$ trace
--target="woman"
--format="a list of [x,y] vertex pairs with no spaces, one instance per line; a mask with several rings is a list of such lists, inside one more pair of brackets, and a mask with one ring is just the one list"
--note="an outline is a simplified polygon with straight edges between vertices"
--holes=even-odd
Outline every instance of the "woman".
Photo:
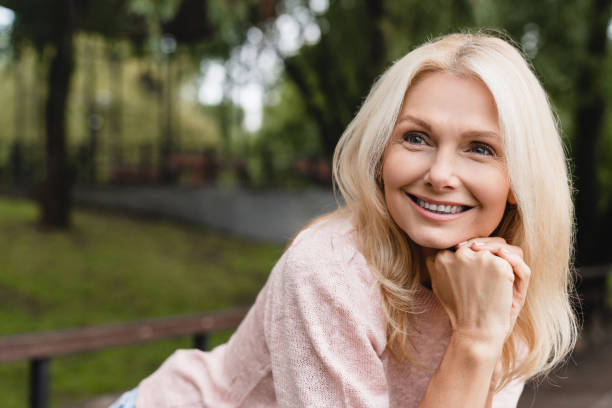
[[422,45],[392,65],[375,84],[365,102],[340,139],[334,155],[334,176],[346,206],[302,229],[278,262],[251,310],[229,342],[210,352],[178,351],[130,394],[137,407],[338,407],[448,407],[515,407],[525,380],[547,372],[573,348],[577,326],[569,299],[571,280],[572,208],[565,160],[555,121],[542,87],[518,51],[502,39],[480,34],[453,34]]

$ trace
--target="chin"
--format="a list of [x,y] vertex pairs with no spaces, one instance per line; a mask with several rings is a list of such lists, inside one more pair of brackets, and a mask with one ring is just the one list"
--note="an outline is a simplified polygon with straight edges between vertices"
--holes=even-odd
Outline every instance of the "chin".
[[436,249],[440,250],[443,249],[447,249],[455,246],[462,241],[458,241],[447,239],[422,238],[424,239],[413,240],[414,243],[424,248]]

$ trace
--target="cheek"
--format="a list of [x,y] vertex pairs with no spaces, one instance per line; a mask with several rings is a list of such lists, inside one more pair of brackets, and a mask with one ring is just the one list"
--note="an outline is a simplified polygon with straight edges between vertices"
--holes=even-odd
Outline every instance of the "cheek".
[[413,182],[421,176],[422,170],[426,165],[424,158],[420,155],[409,152],[400,145],[389,146],[384,158],[382,172],[382,177],[385,187],[385,193],[389,187],[396,188],[404,186]]
[[483,207],[489,212],[491,216],[501,219],[507,203],[509,191],[509,184],[505,175],[506,174],[496,174],[494,173],[484,177],[480,177],[480,183],[475,184],[473,191],[477,193],[477,198]]
[[462,180],[467,188],[480,204],[482,211],[480,215],[486,217],[488,223],[495,221],[499,222],[503,216],[506,206],[510,189],[509,181],[506,170],[500,163],[487,163],[485,164],[472,164],[463,168],[463,175]]
[[383,163],[382,174],[383,181],[385,188],[385,193],[387,193],[388,187],[397,185],[400,182],[402,170],[401,161],[398,153],[394,152],[392,147],[389,152],[385,155]]

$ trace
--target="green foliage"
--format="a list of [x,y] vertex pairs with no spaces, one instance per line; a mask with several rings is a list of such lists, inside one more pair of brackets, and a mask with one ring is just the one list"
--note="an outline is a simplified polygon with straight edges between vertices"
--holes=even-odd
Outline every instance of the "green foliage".
[[[0,263],[0,331],[4,335],[35,331],[77,327],[215,310],[252,303],[281,251],[277,245],[255,244],[199,228],[180,227],[167,222],[156,222],[78,211],[74,216],[74,229],[70,232],[47,232],[36,227],[36,209],[30,202],[1,200],[0,205],[0,239],[5,255]],[[130,388],[151,372],[177,347],[191,347],[189,338],[83,354],[51,360],[53,406],[62,405],[89,397]],[[24,363],[0,365],[0,390],[3,408],[15,408],[25,406],[27,380]],[[226,339],[229,333],[220,333],[212,340],[216,344]]]
[[137,14],[145,15],[150,20],[156,20],[167,21],[171,19],[174,15],[181,0],[158,0],[154,1],[148,0],[130,0],[128,3],[128,10]]
[[253,185],[262,187],[281,186],[299,186],[305,184],[305,178],[296,176],[294,167],[296,159],[305,158],[318,158],[324,154],[317,132],[317,127],[312,121],[305,119],[307,115],[305,106],[297,88],[293,83],[286,80],[278,83],[272,93],[272,102],[265,107],[264,114],[266,119],[261,129],[257,134],[251,148],[249,160],[249,167],[253,180]]
[[565,2],[553,0],[549,0],[546,5],[538,6],[532,2],[524,1],[515,2],[491,1],[488,7],[495,10],[495,17],[480,18],[479,24],[489,25],[493,24],[509,33],[512,39],[522,46],[526,55],[530,58],[539,77],[555,104],[565,129],[570,129],[573,124],[572,112],[575,107],[574,103],[578,95],[575,85],[579,65],[586,57],[585,37],[588,26],[585,9],[588,5],[588,1]]
[[[129,38],[139,44],[145,35],[143,15],[134,13],[135,8],[129,6],[136,0],[115,0],[82,2],[76,1],[68,3],[61,0],[1,0],[0,5],[11,9],[15,12],[16,16],[12,31],[13,45],[20,48],[24,43],[28,43],[41,52],[53,40],[58,29],[55,18],[58,9],[67,7],[67,3],[71,5],[70,11],[74,18],[75,31],[83,31],[101,34],[108,37],[120,37]],[[161,6],[172,0],[154,2]]]
[[474,2],[451,0],[437,0],[424,2],[415,0],[405,0],[401,1],[384,1],[384,17],[381,21],[381,26],[385,34],[385,44],[387,44],[388,50],[385,61],[390,62],[400,58],[413,48],[428,40],[438,36],[475,27],[472,7],[470,3],[481,5],[487,5],[488,1]]
[[[142,161],[143,146],[149,146],[152,154],[152,164],[156,163],[162,124],[160,120],[166,114],[165,105],[161,105],[159,93],[165,79],[164,65],[156,63],[148,59],[131,56],[129,43],[119,42],[109,48],[99,35],[81,34],[75,38],[75,67],[67,113],[67,146],[73,162],[79,161],[78,150],[89,145],[91,114],[95,115],[98,153],[97,167],[100,180],[106,180],[110,174],[113,149],[118,144],[122,149],[124,164],[137,167]],[[44,81],[37,55],[32,49],[26,47],[19,58],[0,68],[0,78],[6,85],[0,88],[0,104],[5,107],[0,112],[0,121],[3,125],[3,130],[0,134],[0,163],[7,163],[11,145],[17,137],[26,147],[31,146],[36,152],[28,150],[25,154],[42,154]],[[202,111],[196,97],[198,71],[193,71],[188,55],[180,54],[172,61],[172,68],[177,86],[173,117],[175,137],[180,137],[180,147],[185,150],[200,152],[219,144],[220,134],[213,113]],[[122,77],[118,79],[110,66],[113,52],[121,66]],[[113,110],[120,106],[119,118],[113,117]],[[190,98],[179,95],[180,90],[192,94]],[[122,86],[118,93],[115,81],[121,81]],[[116,119],[120,122],[120,135],[116,129]],[[22,109],[17,120],[17,109]]]
[[[37,88],[57,90],[46,94],[42,91],[31,97],[37,109],[28,112],[26,102],[18,102],[11,114],[16,124],[13,138],[10,131],[0,135],[0,139],[25,140],[30,132],[18,117],[29,117],[36,128],[33,132],[40,144],[45,127],[43,107],[63,106],[58,100],[43,102],[46,97],[59,97],[70,90],[67,84],[71,84],[68,107],[45,117],[60,125],[67,115],[68,135],[62,131],[52,137],[51,147],[68,140],[72,153],[73,165],[84,168],[88,178],[93,180],[93,169],[99,168],[107,175],[111,164],[119,161],[116,153],[124,142],[129,139],[128,148],[124,157],[155,165],[160,156],[178,144],[184,149],[200,151],[219,140],[217,131],[197,107],[193,97],[189,103],[178,95],[187,87],[195,88],[201,58],[227,57],[231,49],[244,41],[248,27],[265,21],[275,15],[274,2],[263,4],[257,0],[230,2],[222,0],[123,0],[79,2],[70,0],[41,1],[37,0],[0,0],[0,4],[12,8],[17,16],[11,33],[15,65],[21,64],[21,54],[35,48],[39,57],[33,60],[39,70]],[[46,71],[57,50],[71,49],[74,43],[76,47],[76,75],[69,81],[72,70],[72,52],[67,52],[62,60],[62,81],[52,81]],[[127,72],[133,65],[140,65],[137,72],[129,72],[129,81],[106,69],[117,56]],[[62,19],[70,22],[68,30],[61,31],[53,12],[63,9]],[[16,85],[15,89],[3,89],[14,94],[27,94],[25,87]],[[63,163],[64,158],[48,158],[46,163]],[[122,81],[119,91],[113,90],[113,81]],[[101,153],[102,160],[93,160],[94,153]],[[146,56],[140,60],[130,59],[133,55]],[[48,174],[65,174],[66,169]],[[49,125],[46,129],[64,129]],[[135,88],[138,95],[132,98]],[[106,123],[112,125],[100,129]],[[59,155],[55,150],[46,150]],[[0,154],[6,155],[6,148]]]
[[[313,122],[317,125],[324,154],[330,158],[335,144],[345,127],[355,114],[374,79],[380,73],[385,62],[386,45],[383,41],[379,25],[383,14],[378,2],[365,2],[339,1],[332,2],[326,15],[319,18],[319,25],[324,28],[320,41],[315,45],[303,47],[298,54],[285,60],[286,75],[296,84],[303,98],[305,109]],[[330,27],[326,32],[325,27]]]
[[[252,25],[260,23],[259,16],[256,17],[254,10],[259,6],[259,1],[255,0],[250,0],[235,2],[218,0],[208,2],[208,10],[211,21],[215,22],[220,39],[226,44],[239,45],[245,38],[246,30]],[[260,18],[264,19],[268,16],[261,16]]]

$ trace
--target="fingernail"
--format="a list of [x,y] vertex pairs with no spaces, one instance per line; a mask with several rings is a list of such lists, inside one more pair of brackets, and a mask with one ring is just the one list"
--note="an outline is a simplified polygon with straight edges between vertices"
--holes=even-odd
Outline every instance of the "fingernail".
[[479,247],[484,245],[484,243],[482,242],[477,241],[476,243],[475,241],[473,245]]
[[503,254],[508,255],[511,253],[505,248],[501,248],[501,250],[500,250]]
[[467,244],[468,242],[469,241],[464,241],[459,243],[458,242],[457,247],[461,247]]

